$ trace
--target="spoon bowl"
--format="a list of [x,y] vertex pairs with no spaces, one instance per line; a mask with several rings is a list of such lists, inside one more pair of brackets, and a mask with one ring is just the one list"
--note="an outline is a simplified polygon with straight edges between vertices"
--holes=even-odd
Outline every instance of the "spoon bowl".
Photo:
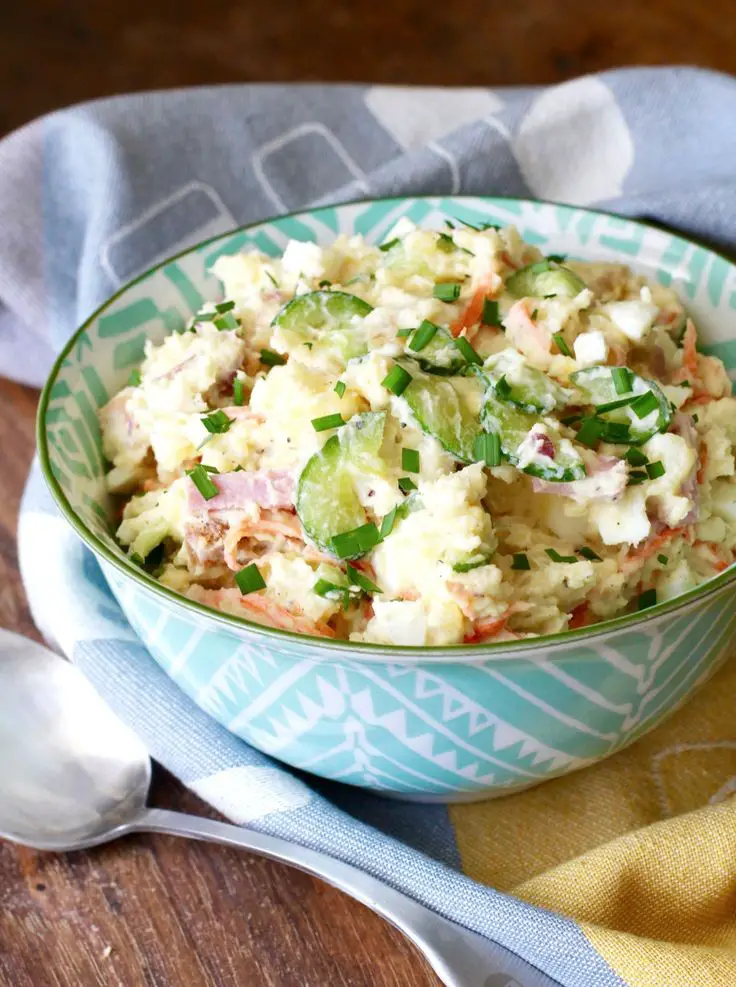
[[144,809],[150,784],[151,768],[148,752],[135,734],[111,711],[87,680],[72,666],[38,644],[5,631],[0,631],[0,816],[0,836],[44,850],[62,850],[112,839],[113,831],[127,823]]

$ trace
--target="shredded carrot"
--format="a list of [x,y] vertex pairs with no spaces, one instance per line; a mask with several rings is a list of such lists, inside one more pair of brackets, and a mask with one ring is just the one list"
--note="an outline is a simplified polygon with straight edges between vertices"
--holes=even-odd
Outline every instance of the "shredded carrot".
[[627,554],[622,565],[622,569],[632,569],[645,562],[657,553],[662,546],[675,537],[686,533],[687,529],[683,527],[676,528],[666,528],[643,544],[640,548],[635,548]]
[[568,625],[568,629],[574,629],[586,626],[589,622],[589,603],[586,601],[574,607],[570,614]]
[[494,618],[482,618],[473,622],[473,632],[465,636],[464,643],[478,643],[496,637],[504,630],[513,611],[513,607],[509,607],[500,617]]
[[729,563],[723,560],[718,556],[717,546],[716,544],[704,541],[694,541],[694,547],[703,547],[707,548],[712,558],[715,571],[720,572],[728,568],[731,563]]
[[451,323],[450,330],[454,337],[459,336],[464,330],[468,331],[479,324],[482,316],[484,301],[488,298],[492,297],[493,281],[492,277],[486,277],[475,291],[470,301],[458,318]]

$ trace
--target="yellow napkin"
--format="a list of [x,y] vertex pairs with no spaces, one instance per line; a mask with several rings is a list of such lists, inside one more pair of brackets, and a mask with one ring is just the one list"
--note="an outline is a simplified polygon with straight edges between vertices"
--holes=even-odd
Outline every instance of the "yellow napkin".
[[577,920],[592,945],[630,987],[736,987],[736,689],[735,657],[677,714],[628,749],[595,766],[510,797],[474,805],[452,806],[450,811],[464,870],[470,877]]

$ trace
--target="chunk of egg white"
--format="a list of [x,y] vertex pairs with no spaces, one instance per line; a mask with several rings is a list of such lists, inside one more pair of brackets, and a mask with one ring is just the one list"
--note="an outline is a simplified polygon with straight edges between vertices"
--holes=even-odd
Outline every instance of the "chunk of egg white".
[[631,340],[641,340],[651,329],[655,318],[658,312],[658,307],[651,303],[635,299],[623,301],[611,302],[603,306],[611,321]]
[[624,544],[637,545],[650,535],[651,526],[646,509],[646,492],[640,487],[631,487],[615,502],[595,502],[591,504],[590,515],[592,521],[597,528],[604,544],[609,545]]
[[582,333],[575,339],[573,344],[576,362],[581,367],[587,367],[599,364],[604,364],[608,355],[608,346],[604,334],[596,329]]
[[295,275],[302,275],[308,279],[314,279],[320,277],[324,274],[324,266],[323,251],[317,244],[295,240],[290,240],[282,256],[282,266],[284,270]]

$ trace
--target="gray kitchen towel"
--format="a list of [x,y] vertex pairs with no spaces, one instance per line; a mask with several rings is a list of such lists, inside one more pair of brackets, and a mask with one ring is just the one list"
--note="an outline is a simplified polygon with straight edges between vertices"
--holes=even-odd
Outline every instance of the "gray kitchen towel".
[[[319,202],[404,194],[500,194],[545,198],[651,218],[715,242],[732,245],[736,226],[736,81],[701,70],[618,70],[548,88],[431,90],[365,86],[233,86],[126,96],[70,108],[30,124],[0,143],[0,373],[40,385],[57,352],[77,325],[130,277],[183,248],[231,227]],[[180,694],[137,641],[112,597],[94,559],[61,520],[34,469],[23,502],[19,543],[24,579],[34,616],[48,638],[60,644],[166,767],[231,818],[341,857],[392,883],[448,917],[489,937],[508,951],[506,970],[489,964],[489,984],[502,987],[558,982],[568,987],[620,987],[623,983],[573,922],[478,884],[462,875],[444,807],[399,805],[345,786],[303,779],[231,736]],[[34,550],[40,529],[49,533],[42,558]]]

